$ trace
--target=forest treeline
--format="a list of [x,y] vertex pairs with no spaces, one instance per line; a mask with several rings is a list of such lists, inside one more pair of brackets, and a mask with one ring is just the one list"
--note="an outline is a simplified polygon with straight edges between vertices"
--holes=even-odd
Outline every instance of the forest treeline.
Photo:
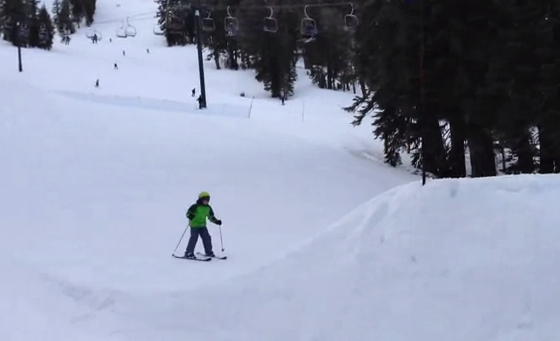
[[[348,20],[348,15],[352,14],[354,4],[347,2],[325,6],[318,2],[309,2],[307,8],[299,1],[275,2],[275,6],[267,7],[261,2],[246,0],[206,0],[200,12],[204,46],[210,51],[208,58],[214,61],[217,68],[240,69],[255,69],[256,78],[273,97],[279,97],[281,93],[292,95],[294,84],[297,78],[296,67],[297,60],[302,59],[313,82],[322,88],[352,90],[356,83],[352,60],[352,38],[357,25],[357,16],[352,16],[355,20]],[[169,46],[196,43],[195,13],[192,3],[179,0],[156,0],[159,5],[158,15],[161,34],[165,36]]]
[[[373,117],[375,136],[384,141],[386,163],[400,165],[402,152],[413,153],[413,163],[437,177],[465,177],[469,168],[472,176],[495,176],[499,169],[509,173],[560,172],[560,95],[559,90],[560,60],[560,0],[368,0],[353,4],[358,25],[347,17],[353,12],[348,2],[308,1],[307,17],[300,1],[276,1],[272,12],[262,5],[249,0],[217,0],[204,2],[203,18],[204,42],[218,68],[255,69],[256,77],[275,98],[283,91],[291,94],[296,76],[296,61],[301,60],[314,83],[323,88],[355,92],[357,97],[347,110],[356,114],[354,124],[360,125],[365,117]],[[190,4],[177,0],[159,1],[158,15],[161,31],[170,46],[194,43],[196,39],[193,8]],[[311,37],[301,24],[309,16],[316,24],[316,30]],[[266,28],[267,17],[273,18],[277,28],[270,31]],[[235,19],[234,32],[228,28],[231,16]]]
[[14,45],[22,47],[37,47],[50,50],[52,46],[56,31],[64,38],[76,32],[76,28],[79,28],[83,24],[89,26],[93,23],[96,6],[96,0],[54,0],[50,14],[44,4],[39,6],[40,0],[0,0],[0,32],[4,40],[9,41]]

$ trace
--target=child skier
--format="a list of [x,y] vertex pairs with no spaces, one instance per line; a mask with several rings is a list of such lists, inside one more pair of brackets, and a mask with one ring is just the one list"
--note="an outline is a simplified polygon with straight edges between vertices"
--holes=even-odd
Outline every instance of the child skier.
[[188,208],[186,215],[189,220],[190,232],[191,233],[186,250],[185,255],[186,258],[195,258],[194,251],[199,236],[201,237],[206,255],[210,257],[215,257],[214,253],[212,249],[211,237],[207,228],[207,219],[211,222],[218,225],[222,225],[222,221],[216,218],[212,208],[209,204],[210,196],[206,191],[199,194],[197,202]]

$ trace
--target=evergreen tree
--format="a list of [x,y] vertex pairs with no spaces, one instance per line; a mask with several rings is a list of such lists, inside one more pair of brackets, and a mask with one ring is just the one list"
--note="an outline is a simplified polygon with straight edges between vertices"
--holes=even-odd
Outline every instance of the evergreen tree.
[[27,0],[26,5],[27,22],[29,29],[29,46],[33,47],[37,47],[39,43],[39,25],[38,18],[39,4],[39,0]]
[[38,38],[39,38],[36,46],[40,48],[50,50],[53,44],[53,39],[55,31],[55,27],[53,23],[50,15],[44,4],[40,9],[38,15],[38,28],[39,26]]
[[535,119],[535,126],[537,127],[539,144],[539,150],[537,154],[540,162],[538,170],[542,173],[560,173],[560,118],[558,114],[560,107],[560,84],[558,80],[560,76],[560,1],[556,0],[544,0],[536,3],[541,5],[541,14],[540,19],[536,28],[538,34],[535,34],[537,47],[535,52],[540,64],[540,81],[539,88],[541,96],[538,115]]
[[32,7],[27,3],[22,0],[4,0],[2,8],[3,8],[3,12],[1,15],[2,21],[4,28],[4,39],[11,42],[15,45],[25,47],[29,45],[30,29],[33,22],[33,18],[30,14],[30,10]]
[[[223,9],[226,4],[221,1],[215,1],[209,4],[211,6],[221,7],[220,9],[211,11],[210,13],[212,22],[214,26],[213,30],[204,33],[204,46],[209,50],[208,60],[214,60],[217,69],[221,69],[223,63],[226,68],[233,69],[238,69],[238,46],[236,36],[237,31],[234,26],[230,27],[226,27],[226,17],[228,17],[227,10]],[[231,19],[227,23],[232,24]],[[202,19],[208,21],[211,19]]]
[[71,9],[71,13],[72,19],[75,25],[76,25],[79,29],[81,20],[84,18],[85,12],[85,7],[84,3],[88,1],[80,0],[70,0]]
[[318,18],[316,19],[318,33],[313,41],[302,44],[303,57],[306,63],[306,67],[310,70],[309,74],[314,84],[317,84],[320,88],[331,89],[347,89],[354,78],[353,72],[352,53],[352,47],[353,35],[352,31],[348,31],[345,26],[344,10],[347,6],[342,7],[319,7],[314,11],[308,10],[308,14],[312,15],[318,13],[312,17]]
[[59,33],[63,33],[58,29],[62,26],[60,26],[59,14],[61,10],[61,5],[60,0],[55,0],[53,1],[52,10],[52,15],[53,13],[52,19],[54,26],[59,32]]
[[60,10],[58,11],[57,22],[57,30],[61,35],[72,34],[76,32],[76,29],[73,22],[72,18],[71,5],[70,0],[61,0],[60,5]]
[[[358,52],[359,74],[365,79],[370,90],[364,97],[358,98],[349,110],[358,112],[356,125],[374,108],[380,109],[375,114],[377,128],[376,135],[385,139],[386,157],[391,164],[398,158],[398,152],[409,146],[427,171],[437,176],[463,176],[465,172],[465,139],[468,143],[473,176],[496,175],[493,141],[499,118],[495,90],[489,82],[490,63],[499,56],[500,42],[497,27],[503,13],[498,4],[482,0],[457,0],[453,2],[435,2],[420,0],[408,2],[388,2],[380,0],[373,0],[368,3],[361,22],[374,22],[368,32],[359,30],[356,36]],[[442,123],[448,126],[450,139],[444,139]]]
[[[297,61],[297,45],[299,22],[298,13],[288,8],[275,9],[272,14],[268,9],[260,9],[248,11],[243,10],[242,2],[239,14],[239,18],[244,24],[238,35],[238,41],[240,48],[247,57],[246,65],[255,69],[257,80],[263,83],[265,90],[270,92],[272,97],[279,97],[282,92],[287,95],[292,95],[296,78],[295,65]],[[266,22],[266,31],[263,25],[263,19],[272,15]]]
[[194,20],[194,11],[191,9],[189,4],[180,0],[155,0],[158,5],[158,9],[156,15],[160,29],[166,39],[168,46],[185,45],[188,43],[193,43],[195,39]]
[[85,22],[87,26],[90,26],[94,21],[94,17],[96,9],[96,1],[98,0],[82,0],[82,17],[85,18]]

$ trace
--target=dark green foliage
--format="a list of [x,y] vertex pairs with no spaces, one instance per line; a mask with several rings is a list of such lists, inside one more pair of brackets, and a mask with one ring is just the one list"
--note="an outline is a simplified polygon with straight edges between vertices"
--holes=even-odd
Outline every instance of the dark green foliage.
[[353,57],[353,32],[345,30],[344,21],[344,16],[349,13],[350,6],[332,7],[313,7],[308,10],[308,14],[313,18],[317,24],[318,33],[313,41],[301,44],[302,55],[305,61],[305,65],[314,84],[317,84],[320,88],[329,89],[338,89],[349,90],[350,85],[356,80],[354,72]]
[[[235,70],[239,70],[239,62],[240,50],[237,37],[234,34],[240,31],[235,29],[235,25],[237,14],[237,9],[239,5],[239,0],[216,0],[207,2],[211,9],[210,13],[210,17],[216,28],[212,31],[204,32],[204,45],[209,50],[208,59],[214,60],[217,69],[225,68]],[[234,35],[227,34],[229,29]],[[225,27],[227,25],[232,27]]]
[[466,175],[465,154],[469,157],[473,176],[487,176],[497,174],[495,153],[512,155],[512,163],[504,170],[511,173],[560,172],[560,82],[560,0],[460,0],[446,1],[412,0],[408,1],[368,0],[360,14],[360,21],[369,25],[360,27],[356,33],[354,62],[363,92],[347,110],[356,113],[355,124],[360,124],[365,117],[372,113],[375,125],[374,135],[384,140],[387,163],[398,164],[400,152],[411,151],[431,174],[442,177],[460,177]]
[[[282,94],[293,95],[295,82],[297,78],[296,63],[302,57],[314,83],[323,88],[355,91],[358,80],[354,61],[353,32],[345,29],[345,17],[353,8],[347,3],[326,2],[313,4],[314,11],[307,11],[316,20],[320,33],[309,43],[301,33],[302,21],[304,17],[304,5],[300,2],[292,0],[277,2],[268,7],[264,4],[257,4],[249,0],[206,0],[201,10],[203,33],[203,44],[206,49],[208,60],[214,60],[217,69],[225,68],[234,70],[251,68],[255,70],[256,78],[273,97],[278,97]],[[157,18],[159,18],[155,33],[165,36],[168,46],[181,45],[195,42],[195,9],[194,4],[180,0],[155,0],[158,4]],[[234,34],[229,34],[229,25],[229,23],[238,22]],[[265,23],[272,24],[276,23],[277,29],[265,31]]]
[[96,8],[96,0],[69,0],[70,4],[72,21],[80,28],[80,24],[84,19],[86,25],[89,26],[94,22],[94,16]]
[[[95,8],[95,0],[82,0],[77,7],[73,7],[71,0],[55,0],[52,9],[53,15],[52,19],[48,11],[44,5],[39,8],[39,0],[0,0],[0,22],[2,29],[3,39],[12,42],[13,45],[24,47],[38,47],[44,49],[50,50],[52,47],[55,30],[64,36],[74,33],[76,29],[74,23],[80,21],[82,17],[85,18],[86,24],[93,22],[93,15]],[[80,11],[76,11],[78,7]]]
[[[384,142],[386,161],[392,165],[400,165],[402,152],[411,153],[415,165],[438,177],[464,177],[470,167],[472,177],[497,175],[496,155],[507,155],[511,163],[500,168],[510,173],[560,172],[560,10],[560,0],[367,0],[354,4],[360,25],[347,27],[353,9],[348,3],[313,0],[303,3],[293,0],[275,1],[272,13],[263,5],[247,0],[208,0],[201,14],[215,24],[214,30],[205,30],[203,44],[218,69],[254,69],[256,78],[274,98],[282,92],[292,95],[296,74],[296,62],[301,59],[312,82],[320,88],[359,92],[348,110],[356,115],[353,124],[360,125],[366,116],[372,116],[375,136]],[[159,24],[170,46],[195,42],[194,10],[181,0],[159,1]],[[312,40],[300,31],[302,20],[315,19],[318,31]],[[228,36],[225,21],[229,13],[240,23],[236,34]],[[274,32],[264,32],[264,21],[270,14],[279,28]]]
[[4,39],[17,46],[26,47],[37,47],[49,50],[52,46],[53,30],[53,24],[49,14],[45,7],[38,8],[39,1],[35,0],[26,1],[18,0],[3,0],[1,8],[2,9],[1,16],[3,28],[3,35]]
[[73,20],[72,21],[71,5],[69,0],[55,0],[53,4],[53,17],[56,28],[59,34],[63,36],[75,33],[76,29]]
[[23,46],[27,44],[28,32],[26,21],[27,21],[27,11],[28,9],[23,0],[0,0],[1,7],[0,18],[2,28],[3,38],[4,40],[12,42],[14,45],[19,43]]
[[[243,1],[237,12],[233,13],[239,21],[239,30],[234,37],[225,37],[226,45],[221,44],[222,54],[226,56],[228,61],[227,66],[235,70],[240,64],[244,68],[253,68],[256,73],[255,78],[264,85],[264,89],[271,93],[271,97],[279,97],[283,93],[287,95],[293,95],[294,85],[296,78],[297,46],[299,19],[297,12],[293,9],[287,8],[276,8],[273,12],[273,20],[268,20],[268,29],[274,28],[270,23],[277,23],[275,32],[265,31],[265,18],[271,15],[270,10],[266,8],[244,7]],[[214,42],[224,41],[222,37]],[[220,44],[215,47],[220,50]]]
[[254,51],[254,56],[253,67],[256,72],[255,78],[264,85],[265,90],[270,92],[272,97],[279,97],[282,92],[288,95],[293,95],[293,87],[296,77],[295,64],[297,60],[296,55],[296,45],[297,33],[293,25],[297,20],[297,14],[287,11],[278,11],[276,17],[282,24],[278,26],[278,32],[266,32],[261,29],[252,30],[244,34],[240,39],[241,46],[245,49]]
[[69,0],[70,4],[72,21],[79,27],[80,27],[80,23],[84,16],[84,1],[82,0]]
[[190,43],[194,43],[195,31],[194,11],[191,8],[189,3],[179,0],[155,0],[158,5],[158,10],[156,15],[158,19],[159,28],[163,34],[167,41],[168,46],[183,45]]
[[55,32],[55,28],[50,15],[48,11],[44,5],[40,9],[38,15],[37,23],[38,31],[38,38],[37,42],[35,46],[44,49],[50,50],[52,46]]
[[57,32],[62,36],[67,36],[76,32],[76,28],[80,27],[81,23],[85,22],[86,26],[90,26],[93,22],[96,8],[96,0],[54,0],[52,9],[53,17],[53,22]]

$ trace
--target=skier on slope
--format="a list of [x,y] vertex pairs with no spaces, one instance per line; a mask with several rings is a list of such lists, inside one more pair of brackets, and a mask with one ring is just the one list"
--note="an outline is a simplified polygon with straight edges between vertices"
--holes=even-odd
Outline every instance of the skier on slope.
[[196,203],[190,206],[186,214],[187,218],[189,219],[190,233],[191,233],[186,250],[185,255],[186,258],[195,258],[194,251],[199,236],[201,237],[203,244],[206,256],[215,257],[212,247],[211,237],[207,228],[207,219],[211,222],[218,225],[222,225],[222,221],[216,218],[212,208],[209,204],[210,196],[208,192],[201,192]]

